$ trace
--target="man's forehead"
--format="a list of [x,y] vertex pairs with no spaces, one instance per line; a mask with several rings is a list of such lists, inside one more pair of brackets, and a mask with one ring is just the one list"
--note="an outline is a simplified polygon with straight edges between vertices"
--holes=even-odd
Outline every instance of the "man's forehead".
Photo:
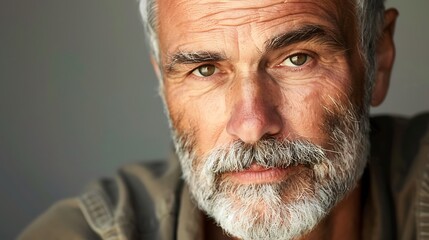
[[[337,29],[341,27],[341,18],[340,13],[345,9],[338,9],[352,1],[330,0],[267,0],[265,1],[255,0],[159,0],[158,3],[160,30],[159,28],[160,48],[167,52],[177,51],[178,46],[188,45],[192,45],[198,42],[206,41],[214,43],[213,37],[217,38],[224,34],[228,31],[232,32],[244,26],[254,25],[253,29],[267,35],[265,40],[284,31],[289,28],[293,30],[294,25],[307,24],[323,25],[330,29]],[[222,41],[230,41],[232,37]],[[209,36],[210,31],[213,35]]]

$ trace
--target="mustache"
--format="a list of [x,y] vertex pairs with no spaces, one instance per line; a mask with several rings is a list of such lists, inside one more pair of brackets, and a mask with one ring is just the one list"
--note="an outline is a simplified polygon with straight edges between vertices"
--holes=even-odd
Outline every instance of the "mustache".
[[257,164],[267,168],[283,168],[300,164],[311,167],[317,164],[328,161],[326,150],[319,146],[306,140],[289,140],[263,139],[253,144],[245,143],[239,140],[232,143],[228,147],[223,147],[213,150],[204,157],[206,161],[203,171],[207,171],[213,174],[221,174],[227,172],[233,172],[246,170],[253,164]]

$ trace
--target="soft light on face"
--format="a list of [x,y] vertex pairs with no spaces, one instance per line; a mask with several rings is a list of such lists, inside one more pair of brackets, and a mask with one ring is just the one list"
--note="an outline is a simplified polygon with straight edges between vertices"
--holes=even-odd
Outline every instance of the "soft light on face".
[[233,235],[248,239],[289,239],[308,231],[327,213],[332,206],[354,187],[362,172],[366,157],[367,122],[361,103],[361,63],[353,41],[345,29],[356,29],[352,21],[345,21],[338,7],[354,9],[340,0],[312,1],[199,1],[193,0],[183,1],[159,0],[159,43],[161,51],[161,66],[164,78],[164,96],[170,116],[177,150],[187,182],[200,207],[216,220],[222,227]]

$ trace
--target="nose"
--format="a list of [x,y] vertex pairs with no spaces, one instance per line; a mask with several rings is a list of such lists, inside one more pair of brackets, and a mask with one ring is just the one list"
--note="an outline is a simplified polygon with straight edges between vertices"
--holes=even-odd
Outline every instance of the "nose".
[[282,122],[282,118],[278,108],[279,104],[279,87],[274,85],[271,80],[254,78],[249,78],[238,81],[232,89],[231,97],[232,107],[231,113],[226,128],[227,132],[235,139],[239,139],[246,143],[254,143],[264,137],[278,135],[281,131],[283,126]]

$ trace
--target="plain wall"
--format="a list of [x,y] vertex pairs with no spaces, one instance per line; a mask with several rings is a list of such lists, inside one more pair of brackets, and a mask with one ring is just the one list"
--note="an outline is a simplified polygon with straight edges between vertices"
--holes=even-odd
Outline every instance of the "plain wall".
[[[78,195],[87,183],[99,177],[112,175],[117,167],[127,162],[163,159],[171,149],[168,130],[160,99],[157,95],[157,82],[150,65],[144,43],[143,34],[136,0],[75,0],[71,1],[61,0],[1,0],[0,5],[0,210],[0,239],[12,239],[25,226],[54,202],[62,198]],[[401,13],[397,27],[397,59],[392,78],[391,90],[384,105],[372,112],[411,115],[423,110],[429,110],[429,84],[426,77],[429,36],[428,26],[429,18],[426,12],[429,7],[429,1],[392,1],[387,4],[397,7]]]

